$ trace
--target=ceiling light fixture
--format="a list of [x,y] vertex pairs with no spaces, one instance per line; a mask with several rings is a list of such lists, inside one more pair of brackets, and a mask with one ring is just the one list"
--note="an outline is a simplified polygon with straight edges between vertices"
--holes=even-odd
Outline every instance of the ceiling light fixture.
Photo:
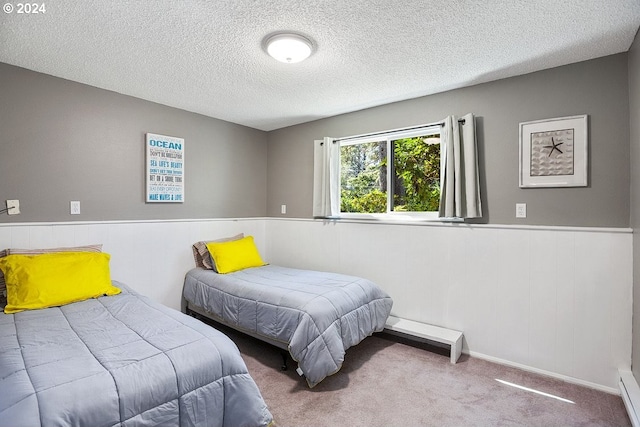
[[310,41],[304,37],[296,34],[286,33],[288,34],[279,34],[269,37],[266,42],[266,49],[269,55],[279,61],[286,63],[295,63],[303,61],[311,55],[312,45]]

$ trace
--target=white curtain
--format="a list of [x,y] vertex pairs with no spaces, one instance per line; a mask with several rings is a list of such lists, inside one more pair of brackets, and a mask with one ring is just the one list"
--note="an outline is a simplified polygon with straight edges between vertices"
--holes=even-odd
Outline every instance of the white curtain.
[[439,217],[444,218],[476,218],[482,216],[479,179],[474,116],[470,113],[461,118],[465,122],[460,124],[455,116],[449,116],[443,120],[444,125],[441,131],[441,189]]
[[313,216],[326,218],[333,217],[338,217],[340,212],[339,201],[339,183],[340,151],[339,143],[330,138],[325,137],[323,140],[318,140],[314,142],[314,177],[313,200]]

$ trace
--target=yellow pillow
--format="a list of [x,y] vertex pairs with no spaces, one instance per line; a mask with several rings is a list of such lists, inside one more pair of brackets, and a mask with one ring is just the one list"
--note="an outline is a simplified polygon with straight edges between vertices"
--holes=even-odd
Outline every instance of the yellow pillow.
[[121,292],[119,288],[112,286],[111,282],[109,265],[110,255],[106,253],[72,252],[63,252],[37,255],[10,255],[0,259],[0,268],[4,273],[7,286],[7,304],[4,311],[8,314],[30,309],[37,309],[58,306],[104,295],[114,295]]
[[208,242],[206,245],[215,263],[218,273],[228,273],[241,270],[246,268],[267,265],[261,258],[252,236],[248,236],[241,239],[225,242]]

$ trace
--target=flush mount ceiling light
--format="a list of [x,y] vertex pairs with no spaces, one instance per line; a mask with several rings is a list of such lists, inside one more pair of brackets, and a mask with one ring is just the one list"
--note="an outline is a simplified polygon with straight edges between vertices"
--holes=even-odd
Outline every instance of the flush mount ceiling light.
[[312,49],[312,43],[307,39],[299,35],[287,33],[288,34],[279,34],[269,37],[266,41],[266,49],[268,54],[277,60],[286,63],[296,63],[302,61],[310,56]]

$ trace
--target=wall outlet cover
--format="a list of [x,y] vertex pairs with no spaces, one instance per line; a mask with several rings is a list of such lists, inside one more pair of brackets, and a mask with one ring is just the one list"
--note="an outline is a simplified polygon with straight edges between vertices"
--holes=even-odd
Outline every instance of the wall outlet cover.
[[6,200],[7,214],[12,215],[20,214],[19,201],[20,200]]

